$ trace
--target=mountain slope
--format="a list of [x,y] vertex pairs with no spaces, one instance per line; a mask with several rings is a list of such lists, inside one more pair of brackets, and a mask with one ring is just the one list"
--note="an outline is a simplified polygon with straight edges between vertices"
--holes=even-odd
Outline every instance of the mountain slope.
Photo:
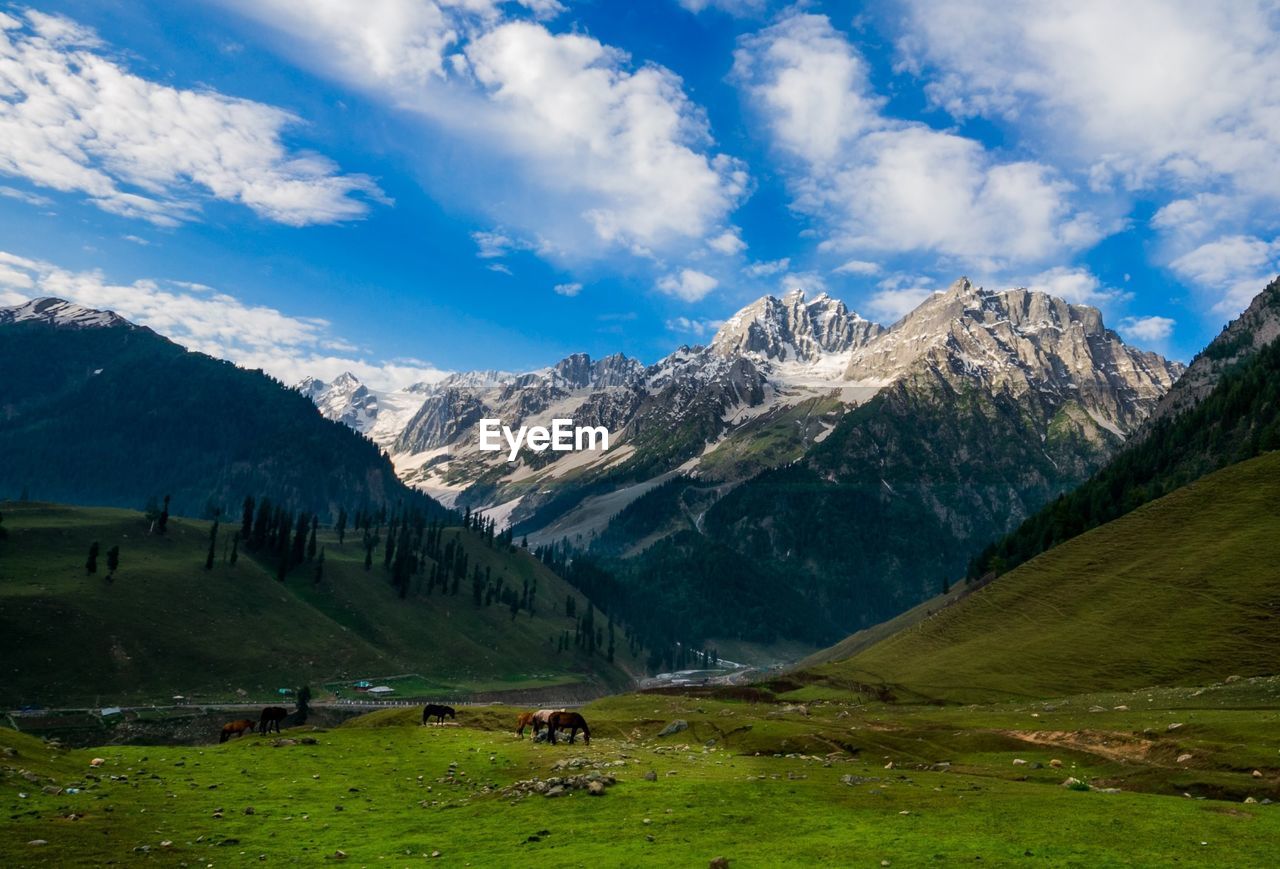
[[[833,397],[836,413],[823,430],[789,456],[788,461],[735,486],[726,484],[709,499],[705,468],[714,465],[715,450],[708,453],[682,486],[662,490],[670,511],[662,517],[653,498],[630,505],[600,536],[596,550],[614,557],[610,566],[637,587],[655,583],[694,586],[721,602],[717,610],[681,614],[704,631],[735,630],[745,623],[763,639],[803,624],[803,639],[823,641],[875,624],[915,605],[961,575],[974,546],[1011,527],[1100,466],[1149,413],[1180,371],[1179,365],[1126,346],[1104,326],[1098,311],[1022,290],[993,294],[963,280],[934,296],[901,321],[851,350],[845,382],[870,388],[875,397],[850,406]],[[731,617],[738,594],[693,558],[683,567],[665,551],[639,551],[665,534],[686,554],[705,546],[731,553],[778,590],[776,618],[763,621]],[[627,539],[622,528],[643,529],[643,537]]]
[[345,426],[323,419],[309,400],[258,371],[245,371],[230,363],[188,351],[151,331],[110,314],[47,298],[0,312],[0,455],[0,493],[13,498],[25,489],[43,500],[138,507],[151,498],[172,494],[174,513],[199,515],[210,507],[237,508],[244,495],[268,493],[275,501],[328,516],[340,506],[429,499],[404,487],[378,448]]
[[[1263,328],[1236,328],[1233,323],[1196,359],[1193,369],[1205,359],[1233,360],[1223,367],[1200,367],[1188,385],[1174,387],[1179,399],[1164,414],[1143,427],[1136,437],[1090,480],[1037,512],[1006,536],[990,544],[970,561],[969,576],[1002,572],[1086,530],[1116,518],[1211,471],[1280,446],[1280,338],[1255,349],[1252,339],[1270,332]],[[1280,308],[1280,281],[1271,283],[1238,322],[1266,324],[1265,311],[1274,319]]]
[[1280,453],[1274,452],[1215,473],[1049,551],[948,608],[849,659],[803,672],[797,678],[820,683],[885,685],[897,698],[974,702],[1023,697],[1043,697],[1171,684],[1206,684],[1236,674],[1241,676],[1280,673],[1280,640],[1275,631],[1280,604]]
[[[363,568],[363,548],[352,532],[341,546],[332,532],[321,530],[318,543],[326,548],[323,577],[315,583],[313,562],[297,566],[282,584],[276,578],[274,558],[264,565],[242,549],[234,566],[224,560],[232,528],[223,524],[213,570],[204,570],[210,523],[173,518],[165,536],[150,535],[143,515],[133,511],[7,502],[0,505],[9,537],[0,542],[0,706],[148,701],[179,694],[235,700],[237,688],[261,699],[281,687],[415,673],[440,695],[562,683],[622,687],[630,680],[620,668],[573,648],[558,653],[555,640],[576,624],[563,610],[570,594],[584,611],[585,599],[526,552],[486,546],[480,536],[457,528],[443,531],[467,553],[470,565],[520,591],[525,580],[537,585],[533,615],[523,609],[513,618],[506,604],[475,605],[469,580],[456,595],[428,594],[417,579],[405,600],[397,596],[379,557],[370,571]],[[106,550],[120,546],[120,566],[112,583],[106,581]],[[91,542],[102,547],[97,574],[87,575],[84,565]],[[625,643],[619,640],[617,662],[630,662]]]

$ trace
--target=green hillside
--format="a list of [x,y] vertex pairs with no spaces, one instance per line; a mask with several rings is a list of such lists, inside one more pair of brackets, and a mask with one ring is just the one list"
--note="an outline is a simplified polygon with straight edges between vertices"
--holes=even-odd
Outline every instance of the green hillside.
[[1273,452],[1215,473],[1045,553],[956,604],[846,660],[801,672],[800,679],[842,687],[858,683],[886,687],[900,700],[986,701],[1005,698],[1043,697],[1167,684],[1203,684],[1230,676],[1280,673],[1280,481],[1280,452]]
[[[277,581],[274,561],[264,567],[242,551],[235,566],[226,563],[229,532],[225,524],[213,570],[204,570],[210,523],[173,517],[166,536],[150,535],[142,514],[126,510],[0,503],[7,539],[0,541],[0,706],[128,703],[182,695],[211,699],[269,696],[279,687],[408,674],[420,677],[395,684],[441,695],[585,682],[621,687],[630,682],[620,667],[572,648],[556,651],[563,632],[573,635],[576,620],[564,614],[571,593],[582,616],[587,601],[527,553],[488,546],[480,534],[445,528],[444,537],[459,539],[471,563],[518,590],[537,581],[532,615],[522,608],[514,617],[506,604],[475,605],[469,580],[456,595],[426,594],[421,579],[414,576],[407,599],[401,599],[378,558],[370,572],[363,568],[363,547],[350,537],[342,547],[331,532],[321,531],[318,539],[326,554],[322,580],[315,582],[312,562],[295,567],[283,584]],[[118,544],[121,564],[113,582],[106,581],[106,551]],[[85,558],[94,540],[102,547],[96,575],[86,575]],[[631,663],[619,628],[617,663]]]

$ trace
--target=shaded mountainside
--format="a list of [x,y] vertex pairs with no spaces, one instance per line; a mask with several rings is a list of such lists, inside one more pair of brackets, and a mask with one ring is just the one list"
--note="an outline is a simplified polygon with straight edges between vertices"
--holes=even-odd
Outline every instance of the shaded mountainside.
[[341,424],[324,419],[306,397],[261,373],[193,352],[114,315],[53,300],[42,300],[0,312],[0,454],[0,494],[14,498],[24,490],[40,500],[139,507],[150,499],[172,494],[175,514],[199,515],[212,507],[236,509],[247,492],[269,491],[287,505],[330,517],[339,507],[407,502],[433,507],[427,496],[409,489],[398,480],[390,461],[372,443]]
[[[223,523],[212,570],[205,569],[210,523],[174,518],[164,536],[150,534],[143,515],[131,510],[6,503],[0,505],[8,538],[0,541],[0,708],[26,704],[97,704],[152,701],[179,694],[234,701],[239,688],[260,699],[281,687],[418,673],[418,690],[442,696],[573,683],[615,689],[631,684],[622,667],[633,661],[619,627],[615,667],[601,651],[557,647],[566,630],[572,636],[577,620],[564,612],[570,595],[576,599],[578,616],[587,610],[585,598],[526,551],[486,543],[482,534],[446,527],[441,545],[465,552],[471,569],[522,595],[528,581],[534,607],[512,613],[505,600],[477,606],[470,578],[454,594],[426,588],[436,562],[428,558],[402,599],[379,557],[369,571],[364,568],[364,548],[353,532],[341,546],[332,532],[321,529],[318,541],[325,554],[321,580],[315,581],[315,561],[298,564],[280,583],[275,557],[258,558],[242,549],[232,565],[226,551],[234,527]],[[106,551],[119,545],[121,563],[112,582],[106,580]],[[86,574],[86,554],[95,540],[103,550],[95,574]]]
[[[1227,328],[1194,362],[1188,376],[1198,371],[1190,387],[1175,387],[1181,409],[1155,418],[1094,477],[1037,512],[1011,533],[988,546],[970,561],[969,576],[1006,570],[1081,533],[1116,518],[1207,473],[1280,446],[1280,339],[1254,349],[1253,336],[1261,332],[1236,324],[1268,322],[1262,313],[1269,310],[1273,319],[1280,310],[1280,281],[1272,283],[1255,301],[1248,314]],[[1211,369],[1199,364],[1203,359],[1234,360],[1228,365]],[[1207,393],[1199,394],[1210,370],[1213,386]]]
[[966,703],[1140,688],[1148,686],[1205,684],[1231,677],[1280,673],[1280,571],[1280,453],[1272,452],[1217,472],[1051,550],[951,606],[845,660],[799,672],[799,681],[839,686],[858,684],[882,687],[901,701],[938,700]]

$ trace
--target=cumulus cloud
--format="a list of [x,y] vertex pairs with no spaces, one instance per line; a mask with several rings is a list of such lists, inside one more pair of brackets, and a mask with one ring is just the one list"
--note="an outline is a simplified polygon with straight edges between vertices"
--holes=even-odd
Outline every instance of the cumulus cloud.
[[0,251],[0,305],[15,305],[37,297],[54,296],[92,308],[111,310],[134,322],[148,327],[191,350],[230,360],[246,368],[261,368],[286,383],[294,383],[309,375],[329,379],[349,369],[373,388],[393,389],[418,381],[439,379],[445,373],[427,364],[411,360],[378,361],[351,354],[359,349],[332,333],[331,324],[323,319],[292,316],[268,306],[246,304],[235,297],[206,286],[182,281],[142,279],[127,283],[114,282],[99,271],[73,271],[47,262]]
[[677,0],[680,6],[696,14],[709,9],[714,9],[735,16],[743,17],[761,15],[765,10],[768,4],[767,0]]
[[0,13],[0,141],[0,172],[48,189],[80,194],[105,211],[168,226],[196,218],[203,202],[211,199],[243,204],[263,218],[294,226],[350,220],[366,214],[369,200],[387,201],[375,183],[366,176],[342,174],[331,160],[316,154],[292,151],[282,141],[286,130],[298,124],[299,118],[278,108],[205,90],[185,90],[153,82],[133,74],[109,56],[106,48],[92,32],[65,18],[28,10],[20,16]]
[[578,295],[583,288],[583,284],[578,282],[559,283],[553,287],[553,291],[557,294],[568,297],[573,297]]
[[663,277],[658,281],[657,288],[663,293],[674,296],[688,302],[696,302],[702,299],[719,285],[718,280],[710,275],[700,271],[688,268],[684,268],[677,273],[673,273]]
[[762,261],[749,264],[743,269],[744,273],[751,277],[765,277],[787,271],[790,266],[791,260],[787,256],[779,259],[770,261]]
[[[540,237],[539,253],[558,259],[602,257],[621,249],[642,256],[689,253],[723,231],[724,219],[745,194],[749,180],[742,162],[715,151],[704,112],[686,96],[680,78],[662,66],[634,62],[626,53],[581,33],[554,33],[538,21],[508,18],[509,6],[494,0],[368,0],[356,12],[343,0],[318,0],[304,5],[288,0],[220,0],[282,36],[285,51],[328,76],[364,90],[374,98],[423,118],[433,135],[464,146],[469,171],[482,171],[487,184],[500,177],[501,196],[483,184],[461,185],[450,193],[469,198],[472,209],[498,217],[522,238]],[[555,13],[555,5],[525,3],[536,12]]]
[[924,252],[993,269],[1001,264],[1042,262],[1092,244],[1103,234],[1098,218],[1074,205],[1075,186],[1047,165],[1029,160],[1003,161],[975,140],[885,115],[883,99],[870,87],[866,62],[852,44],[822,15],[792,14],[756,34],[743,38],[736,52],[733,77],[757,106],[775,146],[793,162],[788,171],[796,207],[825,225],[824,249],[835,251]]
[[864,305],[867,314],[881,323],[891,323],[895,322],[917,307],[936,291],[930,288],[918,286],[908,286],[904,287],[889,287],[880,290],[870,297]]
[[876,263],[862,260],[853,259],[847,261],[833,270],[837,274],[849,274],[867,276],[872,276],[878,274],[882,271],[881,267]]
[[1175,319],[1159,316],[1146,316],[1142,317],[1125,317],[1118,324],[1119,331],[1129,340],[1151,343],[1159,343],[1171,336],[1176,323]]
[[[1192,0],[1081,0],[1068,4],[1033,2],[994,5],[976,0],[909,0],[901,46],[906,66],[930,81],[927,92],[933,103],[959,118],[979,116],[1016,125],[1021,139],[1087,175],[1094,189],[1153,199],[1158,205],[1150,224],[1166,237],[1158,256],[1182,276],[1194,275],[1198,258],[1239,245],[1239,237],[1274,231],[1272,216],[1280,202],[1280,174],[1273,169],[1280,146],[1280,20],[1274,3],[1263,0],[1208,4]],[[1220,294],[1201,293],[1208,309],[1215,315],[1235,313],[1250,297],[1234,279],[1218,281]],[[1253,282],[1256,272],[1238,280]],[[1196,255],[1206,245],[1211,253]]]
[[728,230],[723,233],[711,239],[706,243],[709,248],[727,256],[731,256],[741,252],[747,248],[747,244],[742,240],[737,230]]
[[1211,301],[1211,309],[1214,314],[1230,317],[1247,307],[1250,302],[1280,271],[1280,238],[1267,241],[1255,236],[1237,235],[1220,238],[1201,245],[1172,261],[1171,266],[1175,273],[1206,295]]
[[1088,269],[1080,267],[1056,267],[1040,273],[1031,278],[1027,285],[1027,289],[1046,293],[1075,304],[1082,304],[1102,307],[1128,300],[1133,294],[1114,288],[1104,286],[1101,280]]

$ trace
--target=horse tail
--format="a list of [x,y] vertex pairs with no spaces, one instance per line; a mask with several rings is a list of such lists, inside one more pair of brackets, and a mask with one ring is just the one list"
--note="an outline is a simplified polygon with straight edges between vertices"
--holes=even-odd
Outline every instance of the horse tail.
[[584,718],[579,715],[579,721],[581,725],[585,742],[589,744],[590,740],[590,730]]
[[228,732],[225,728],[221,731],[219,742],[224,743],[228,741],[229,736]]

